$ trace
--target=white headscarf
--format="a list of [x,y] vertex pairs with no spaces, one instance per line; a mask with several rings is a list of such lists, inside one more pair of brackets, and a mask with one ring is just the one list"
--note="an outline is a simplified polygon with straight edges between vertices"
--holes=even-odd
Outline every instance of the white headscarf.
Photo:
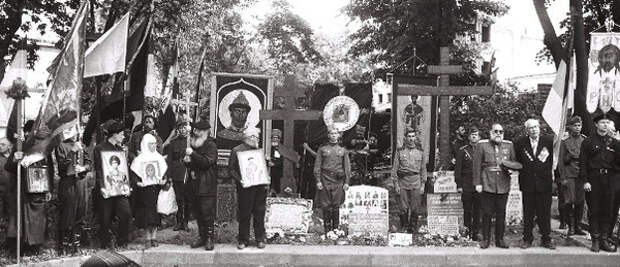
[[[156,143],[157,141],[153,135],[149,134],[145,134],[141,141],[141,148],[140,153],[133,161],[131,165],[131,169],[137,176],[141,178],[144,187],[145,186],[156,184],[159,184],[167,170],[167,165],[165,160],[163,156],[156,151],[152,152],[149,148],[149,143]],[[147,175],[147,167],[151,168],[150,164],[155,170],[155,174],[151,176]]]

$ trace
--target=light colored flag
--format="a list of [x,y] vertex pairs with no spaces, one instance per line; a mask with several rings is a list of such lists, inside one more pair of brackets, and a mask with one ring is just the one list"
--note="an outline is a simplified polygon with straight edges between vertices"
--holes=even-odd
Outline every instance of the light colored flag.
[[567,95],[569,94],[565,94],[567,69],[566,63],[563,60],[559,65],[554,82],[547,98],[542,112],[542,116],[555,134],[554,143],[554,161],[553,165],[555,169],[559,155],[559,151],[561,139],[565,130],[566,115],[568,106]]
[[126,66],[127,42],[129,19],[129,11],[124,17],[91,45],[86,52],[86,57],[84,71],[84,77],[90,77],[107,74],[111,74],[124,71]]
[[158,98],[162,97],[161,92],[161,88],[163,87],[163,83],[160,72],[156,65],[156,59],[154,53],[149,53],[147,59],[146,79],[146,83],[144,89],[144,97],[154,97]]
[[72,28],[67,37],[62,50],[59,63],[55,70],[52,81],[46,94],[33,128],[34,132],[26,141],[24,145],[24,150],[28,156],[23,160],[22,164],[26,166],[41,159],[50,153],[53,148],[61,141],[63,131],[76,126],[79,117],[84,66],[84,62],[86,26],[86,20],[90,6],[89,1],[85,1],[76,14],[72,24]]

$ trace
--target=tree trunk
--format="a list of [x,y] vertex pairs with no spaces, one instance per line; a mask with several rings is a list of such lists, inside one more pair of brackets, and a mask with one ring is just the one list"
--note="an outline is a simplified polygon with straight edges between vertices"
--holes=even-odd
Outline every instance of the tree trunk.
[[4,10],[6,14],[6,17],[2,19],[4,23],[3,27],[0,30],[0,35],[4,37],[0,41],[0,83],[3,80],[5,73],[6,68],[10,62],[3,59],[9,54],[9,48],[15,35],[22,23],[22,13],[25,6],[25,1],[13,1],[16,3],[8,3]]
[[585,35],[582,0],[570,0],[571,19],[571,23],[574,30],[573,36],[575,53],[576,73],[576,88],[574,94],[574,113],[582,118],[583,124],[582,132],[589,135],[592,128],[592,121],[589,113],[586,108],[586,99],[588,76],[588,60],[585,39]]

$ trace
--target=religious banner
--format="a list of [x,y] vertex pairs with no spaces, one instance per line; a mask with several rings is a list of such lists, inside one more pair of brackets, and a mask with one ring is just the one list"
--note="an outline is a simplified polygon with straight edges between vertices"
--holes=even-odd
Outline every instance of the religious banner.
[[248,127],[258,127],[261,131],[261,137],[259,141],[259,146],[264,147],[266,151],[270,151],[270,143],[267,135],[271,130],[271,121],[263,121],[259,119],[259,111],[262,109],[272,109],[273,91],[273,77],[260,75],[222,73],[213,73],[211,79],[212,86],[210,100],[210,121],[218,149],[218,166],[227,166],[230,153],[232,148],[242,143],[243,135],[243,131]]
[[427,194],[427,211],[428,215],[427,218],[429,231],[431,234],[450,235],[458,235],[460,226],[463,224],[463,208],[460,193],[444,193],[440,194]]
[[[430,149],[436,147],[430,143],[435,140],[431,135],[431,129],[434,125],[431,118],[432,104],[432,96],[400,95],[395,91],[392,98],[394,102],[392,114],[393,121],[392,125],[393,129],[392,134],[392,151],[396,151],[397,148],[403,146],[404,134],[408,128],[414,129],[417,133],[418,139],[420,143],[420,148],[423,152],[425,158],[425,162],[429,162]],[[434,85],[438,84],[436,78],[416,77],[408,77],[409,81],[415,84]],[[399,89],[394,85],[395,90]]]
[[328,129],[333,128],[341,132],[347,131],[353,127],[357,122],[359,118],[360,112],[359,106],[357,104],[353,99],[347,96],[338,96],[333,98],[327,103],[323,112],[323,118],[324,122]]
[[294,234],[307,234],[310,225],[312,221],[312,200],[297,198],[266,198],[265,229],[267,233]]
[[264,153],[262,149],[254,149],[256,150],[241,151],[237,153],[238,160],[240,169],[241,180],[240,182],[243,188],[247,188],[252,186],[261,185],[266,185],[270,184],[270,178],[269,173],[266,166],[266,161]]
[[340,224],[347,227],[348,235],[362,235],[366,234],[387,237],[389,224],[389,205],[388,190],[384,188],[364,185],[352,186],[346,191],[345,197],[345,201],[340,208]]
[[590,52],[588,70],[589,71],[586,101],[587,110],[591,113],[594,113],[598,106],[605,114],[613,108],[620,112],[620,33],[607,32],[603,33],[591,33]]
[[102,197],[106,198],[123,195],[124,196],[129,196],[131,190],[130,185],[126,156],[124,151],[103,151],[101,154],[101,163],[103,175],[103,183],[102,190],[105,192]]

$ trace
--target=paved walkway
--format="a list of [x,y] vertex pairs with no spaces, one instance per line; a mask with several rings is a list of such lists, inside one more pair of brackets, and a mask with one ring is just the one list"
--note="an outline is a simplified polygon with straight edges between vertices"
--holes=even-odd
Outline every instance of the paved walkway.
[[[327,266],[620,266],[620,253],[591,253],[588,249],[581,247],[560,247],[554,251],[541,248],[530,248],[525,250],[517,248],[505,249],[492,248],[484,250],[472,247],[459,248],[413,247],[403,248],[352,246],[306,246],[284,245],[269,245],[263,250],[252,247],[240,251],[233,244],[218,244],[213,252],[208,252],[201,249],[191,249],[186,246],[164,245],[144,251],[128,251],[122,253],[144,266]],[[87,257],[76,257],[28,266],[61,266],[66,267],[79,266]]]

